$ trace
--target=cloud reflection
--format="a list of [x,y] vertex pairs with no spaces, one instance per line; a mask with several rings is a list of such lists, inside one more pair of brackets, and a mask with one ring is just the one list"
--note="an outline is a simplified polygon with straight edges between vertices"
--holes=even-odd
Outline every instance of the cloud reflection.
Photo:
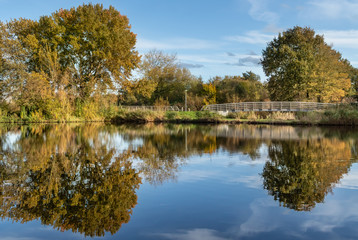
[[158,236],[160,236],[166,239],[175,240],[223,240],[227,240],[227,238],[224,238],[216,235],[220,234],[215,230],[202,228],[198,228],[196,229],[189,230],[185,230],[175,233],[163,233]]

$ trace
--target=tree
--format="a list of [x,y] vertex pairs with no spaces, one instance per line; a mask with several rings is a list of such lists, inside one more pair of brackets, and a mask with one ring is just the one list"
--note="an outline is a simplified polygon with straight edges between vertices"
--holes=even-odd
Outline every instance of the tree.
[[216,87],[211,83],[207,84],[203,84],[203,94],[204,98],[203,102],[204,100],[205,105],[211,104],[215,104],[216,102]]
[[[45,73],[49,85],[55,93],[59,88],[73,89],[77,99],[84,102],[95,92],[106,93],[107,90],[116,88],[131,75],[131,71],[137,67],[140,58],[135,48],[136,36],[131,30],[128,18],[122,15],[112,6],[105,10],[101,4],[86,4],[69,10],[62,9],[49,16],[43,16],[38,21],[34,21],[25,19],[13,20],[6,24],[2,23],[0,27],[2,35],[0,46],[0,53],[4,52],[9,54],[6,60],[9,63],[21,63],[27,73]],[[26,82],[25,78],[18,77],[16,82],[19,87]],[[61,81],[63,75],[67,75],[69,80],[65,83]],[[16,47],[16,51],[10,50]],[[14,44],[3,44],[13,42]]]
[[296,100],[301,101],[338,102],[344,97],[350,88],[350,80],[348,76],[349,69],[346,60],[342,59],[341,54],[325,43],[323,36],[315,34],[314,30],[307,28],[302,28],[297,26],[282,33],[276,38],[269,42],[265,50],[263,50],[263,57],[261,61],[266,76],[268,76],[268,89],[270,94],[271,100],[288,101],[292,101]]
[[256,74],[251,71],[246,71],[248,72],[243,73],[243,77],[246,81],[247,80],[251,81],[256,82],[260,81],[260,76]]
[[184,103],[184,91],[189,89],[201,81],[192,75],[188,69],[180,67],[180,66],[175,55],[165,54],[163,51],[153,50],[143,56],[142,60],[139,67],[140,78],[134,81],[128,83],[126,89],[122,92],[124,93],[123,100],[130,99],[137,104],[153,104],[158,98],[168,99],[169,103],[179,105]]
[[251,72],[243,73],[243,77],[239,76],[226,76],[223,78],[217,76],[209,81],[216,87],[217,93],[217,103],[241,102],[244,101],[264,101],[267,97],[265,86],[259,81],[259,76]]

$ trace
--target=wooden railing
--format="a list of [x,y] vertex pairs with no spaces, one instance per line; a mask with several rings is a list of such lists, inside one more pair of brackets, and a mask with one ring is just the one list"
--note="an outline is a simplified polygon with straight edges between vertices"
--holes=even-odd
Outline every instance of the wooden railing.
[[125,109],[132,110],[143,110],[160,111],[180,111],[180,109],[176,106],[122,106],[120,107]]
[[235,103],[217,104],[207,105],[202,108],[202,110],[226,112],[254,111],[258,112],[259,111],[270,111],[291,112],[306,111],[304,112],[311,111],[320,110],[335,107],[339,105],[335,104],[329,103],[305,102],[238,102],[240,103]]

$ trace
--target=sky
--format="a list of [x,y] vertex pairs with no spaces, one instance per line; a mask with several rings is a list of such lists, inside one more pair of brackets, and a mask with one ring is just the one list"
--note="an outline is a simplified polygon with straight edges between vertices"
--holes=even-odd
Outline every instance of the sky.
[[279,33],[295,26],[309,27],[315,30],[317,34],[324,35],[325,41],[342,54],[343,58],[348,59],[354,67],[358,67],[358,0],[263,0],[104,0],[100,1],[54,0],[0,0],[0,21],[7,21],[21,17],[36,20],[41,16],[50,14],[61,8],[66,9],[86,3],[102,3],[104,7],[113,6],[129,19],[133,32],[137,34],[137,49],[142,55],[153,49],[161,50],[168,54],[176,54],[181,66],[189,68],[192,74],[203,77],[204,82],[215,76],[240,75],[248,70],[260,75],[262,81],[266,81],[260,62],[262,51],[273,38]]

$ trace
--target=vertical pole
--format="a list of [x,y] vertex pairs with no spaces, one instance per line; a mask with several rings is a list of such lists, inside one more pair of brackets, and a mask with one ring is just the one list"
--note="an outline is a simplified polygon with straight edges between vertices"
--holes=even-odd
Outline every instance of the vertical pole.
[[187,111],[187,90],[185,90],[185,111]]
[[187,140],[187,128],[185,128],[185,151],[187,152],[188,151]]

